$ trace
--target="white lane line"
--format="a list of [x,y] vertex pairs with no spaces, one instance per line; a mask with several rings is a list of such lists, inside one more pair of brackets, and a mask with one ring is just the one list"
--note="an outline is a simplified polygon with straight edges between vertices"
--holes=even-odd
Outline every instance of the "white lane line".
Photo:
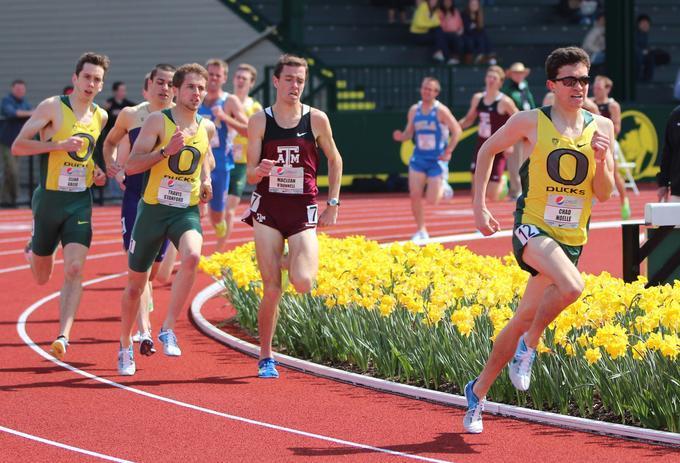
[[0,425],[0,431],[4,432],[35,441],[79,453],[109,461],[121,463],[134,463],[132,461],[111,456],[88,450],[51,440],[12,429]]
[[[392,450],[309,432],[225,413],[188,403],[172,399],[121,384],[95,375],[58,360],[38,346],[28,335],[26,329],[27,320],[32,313],[46,303],[60,296],[60,292],[55,292],[39,300],[26,309],[20,316],[17,323],[17,331],[22,340],[33,350],[44,358],[68,370],[92,380],[136,394],[173,405],[239,422],[314,439],[390,455],[413,460],[437,463],[452,463],[448,461],[409,454]],[[118,274],[109,275],[83,282],[83,287],[120,277],[128,272],[116,273]]]

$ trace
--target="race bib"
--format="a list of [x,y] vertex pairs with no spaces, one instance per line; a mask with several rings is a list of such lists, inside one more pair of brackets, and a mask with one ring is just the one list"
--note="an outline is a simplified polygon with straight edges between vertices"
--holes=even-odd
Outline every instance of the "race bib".
[[535,236],[540,234],[540,232],[536,226],[532,225],[523,224],[516,227],[514,231],[515,235],[523,246],[525,246],[529,239]]
[[81,192],[86,190],[86,167],[66,167],[66,166],[61,169],[58,181],[58,191],[77,192]]
[[245,160],[244,151],[244,147],[242,144],[238,143],[234,143],[233,148],[233,153],[234,161],[237,162],[241,162]]
[[304,187],[304,169],[301,167],[277,166],[273,166],[270,173],[269,188],[269,192],[275,193],[292,194],[302,194]]
[[491,135],[491,125],[490,114],[485,112],[480,112],[479,117],[478,136],[482,138],[489,138]]
[[315,205],[308,205],[307,208],[307,224],[310,225],[316,225],[318,222],[318,205],[314,204]]
[[544,220],[546,224],[553,227],[566,228],[578,228],[583,207],[584,199],[576,197],[563,195],[549,195],[544,214]]
[[417,145],[419,150],[428,151],[434,150],[436,147],[436,138],[435,134],[417,134]]
[[258,209],[260,204],[261,196],[261,195],[255,192],[253,192],[251,197],[250,206],[250,210],[253,212],[257,212]]
[[172,207],[185,208],[189,206],[190,202],[192,187],[191,183],[187,181],[172,179],[165,176],[161,181],[158,191],[158,203]]

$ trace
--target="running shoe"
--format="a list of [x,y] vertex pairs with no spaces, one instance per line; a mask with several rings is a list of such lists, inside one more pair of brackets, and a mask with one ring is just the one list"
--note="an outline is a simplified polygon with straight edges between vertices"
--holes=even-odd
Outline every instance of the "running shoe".
[[140,339],[140,354],[147,356],[150,356],[156,353],[156,351],[152,337],[150,332],[141,334]]
[[454,194],[454,192],[452,188],[448,182],[444,178],[442,185],[442,198],[445,200],[449,200],[453,198]]
[[272,358],[263,358],[258,363],[258,377],[263,378],[279,378],[279,374],[276,368],[277,362]]
[[136,370],[136,366],[134,360],[133,346],[131,344],[129,347],[125,348],[121,346],[118,353],[118,373],[123,376],[131,376],[135,374]]
[[519,390],[524,391],[528,390],[531,379],[531,370],[535,357],[536,353],[535,349],[532,349],[527,346],[524,340],[524,336],[521,336],[514,357],[508,365],[508,370],[510,379],[514,387]]
[[411,239],[414,243],[419,244],[425,244],[424,242],[429,239],[429,235],[426,231],[422,230],[420,230],[414,234]]
[[485,402],[485,398],[479,399],[473,391],[473,387],[477,380],[476,378],[465,386],[464,393],[467,400],[467,405],[468,407],[463,421],[464,429],[469,433],[481,433],[483,430],[482,413],[484,409]]
[[142,335],[141,331],[137,331],[131,338],[133,343],[138,343],[141,341]]
[[65,336],[61,335],[51,344],[51,352],[53,356],[59,360],[63,360],[68,346],[68,341]]
[[158,337],[163,345],[163,351],[165,355],[170,356],[181,356],[181,351],[178,344],[176,336],[172,329],[161,329]]
[[621,215],[623,220],[628,220],[631,216],[631,210],[628,198],[625,198],[623,203],[621,207]]

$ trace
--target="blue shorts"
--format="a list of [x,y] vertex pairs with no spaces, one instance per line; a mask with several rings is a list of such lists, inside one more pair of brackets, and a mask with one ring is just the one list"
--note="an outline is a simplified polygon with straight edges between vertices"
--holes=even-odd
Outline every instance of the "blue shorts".
[[441,176],[444,172],[438,158],[427,159],[417,158],[413,155],[409,164],[410,168],[417,172],[425,173],[427,177],[434,177]]
[[227,193],[227,188],[229,184],[230,175],[230,171],[225,168],[227,167],[218,167],[211,172],[212,188],[213,196],[209,203],[210,209],[217,212],[221,212],[225,210],[225,197]]
[[[139,193],[137,192],[126,189],[124,192],[121,213],[121,217],[123,238],[123,242],[125,251],[128,251],[133,230],[141,197]],[[160,262],[163,260],[169,244],[169,240],[165,239],[162,244],[158,253],[155,259],[156,262]]]

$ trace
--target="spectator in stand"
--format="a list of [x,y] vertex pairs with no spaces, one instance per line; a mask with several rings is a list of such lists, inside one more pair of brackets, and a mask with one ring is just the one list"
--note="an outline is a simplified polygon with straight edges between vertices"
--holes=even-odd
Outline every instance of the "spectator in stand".
[[680,106],[677,106],[671,113],[667,122],[664,138],[664,144],[660,164],[660,170],[657,177],[657,181],[659,187],[657,193],[660,202],[680,202]]
[[670,62],[670,56],[668,52],[664,50],[654,48],[650,48],[649,41],[649,32],[651,28],[651,20],[649,16],[645,14],[640,14],[637,18],[637,26],[635,42],[636,52],[636,59],[638,79],[643,82],[648,82],[652,80],[654,75],[655,66],[667,64]]
[[18,191],[18,176],[16,160],[11,153],[11,146],[25,122],[32,114],[31,106],[25,98],[26,90],[26,85],[23,80],[17,79],[12,82],[9,93],[2,99],[1,106],[1,115],[4,121],[0,130],[0,149],[2,156],[4,169],[2,179],[2,193],[0,201],[0,207],[16,207]]
[[482,64],[487,63],[494,66],[496,62],[495,56],[491,52],[491,45],[484,26],[484,14],[479,0],[469,0],[468,5],[463,12],[462,16],[464,27],[463,41],[466,55],[465,60],[466,64],[473,62],[476,64]]
[[114,125],[119,113],[123,108],[136,105],[136,103],[126,98],[126,86],[124,82],[120,81],[113,82],[112,88],[113,96],[107,99],[104,106],[109,115],[108,127],[104,130],[110,129]]
[[440,26],[440,21],[438,11],[438,0],[423,0],[416,9],[411,24],[410,31],[417,44],[428,45],[432,45],[434,51],[432,57],[436,62],[445,62],[445,57],[448,53],[448,49],[445,36]]
[[[526,79],[530,73],[530,69],[526,67],[520,62],[515,62],[506,71],[507,78],[501,91],[511,98],[519,110],[529,110],[536,107],[535,101]],[[519,174],[519,170],[524,158],[521,149],[523,143],[517,143],[512,150],[506,153],[507,168],[510,185],[508,194],[509,200],[516,200],[521,193],[521,183]]]
[[445,37],[449,53],[447,63],[455,65],[460,63],[463,41],[463,37],[464,27],[462,17],[458,9],[456,8],[453,0],[442,0],[439,14],[441,27]]
[[388,23],[392,24],[396,23],[397,16],[397,12],[399,12],[399,18],[402,24],[408,24],[407,13],[407,9],[415,4],[413,0],[371,0],[371,2],[374,6],[387,7],[388,19]]
[[603,66],[605,62],[605,49],[606,45],[605,34],[605,15],[601,11],[597,16],[593,26],[586,35],[582,44],[582,48],[590,55],[591,63],[591,67],[596,67]]

